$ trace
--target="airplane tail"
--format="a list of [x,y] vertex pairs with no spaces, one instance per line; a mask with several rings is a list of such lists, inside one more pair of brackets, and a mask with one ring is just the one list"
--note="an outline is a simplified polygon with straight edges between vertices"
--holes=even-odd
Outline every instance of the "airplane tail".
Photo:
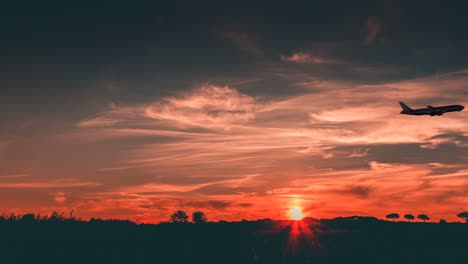
[[399,103],[400,105],[404,111],[411,111],[412,109],[405,104],[406,103],[400,102]]

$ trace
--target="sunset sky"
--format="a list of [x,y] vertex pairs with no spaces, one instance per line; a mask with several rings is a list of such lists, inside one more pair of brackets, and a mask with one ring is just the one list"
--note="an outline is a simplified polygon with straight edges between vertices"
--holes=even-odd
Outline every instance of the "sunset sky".
[[287,219],[292,208],[302,208],[302,215],[320,218],[355,215],[370,215],[383,218],[390,213],[426,214],[433,220],[460,221],[455,214],[468,210],[468,110],[433,117],[400,115],[399,100],[414,108],[452,104],[468,105],[468,39],[466,7],[443,2],[379,0],[368,1],[308,1],[293,3],[247,5],[222,3],[162,4],[158,1],[134,3],[117,1],[90,5],[78,2],[73,5],[32,3],[2,5],[0,55],[0,212],[43,213],[74,210],[76,217],[121,218],[144,222],[167,221],[174,210],[203,210],[211,221],[267,218]]

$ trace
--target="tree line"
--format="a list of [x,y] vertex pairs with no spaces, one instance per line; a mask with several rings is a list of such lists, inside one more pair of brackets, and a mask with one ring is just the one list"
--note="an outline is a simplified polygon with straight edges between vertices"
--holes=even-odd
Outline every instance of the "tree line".
[[[189,222],[189,217],[185,211],[181,210],[178,210],[171,214],[169,222],[173,223],[185,223]],[[201,223],[205,223],[207,222],[207,218],[205,213],[201,211],[196,211],[192,213],[192,222],[197,224]]]
[[[185,211],[181,210],[176,210],[170,217],[169,222],[174,223],[189,223],[189,216]],[[207,218],[205,213],[201,211],[196,211],[192,213],[192,223],[203,223],[207,222]],[[410,222],[414,220],[416,217],[422,221],[425,222],[430,220],[430,217],[426,214],[420,214],[415,217],[414,215],[410,214],[405,214],[403,217]],[[387,215],[386,214],[386,218],[395,221],[401,217],[398,213],[392,213]],[[468,224],[468,212],[462,212],[456,215],[462,219]],[[443,219],[441,219],[440,222],[447,222]]]
[[[387,215],[386,214],[386,218],[395,221],[400,218],[400,215],[397,213],[392,213]],[[468,212],[462,212],[456,215],[460,218],[463,219],[467,224],[468,222]],[[421,214],[417,215],[417,218],[423,221],[424,222],[425,222],[431,219],[425,214]],[[402,216],[410,222],[415,219],[415,216],[411,214],[404,214],[406,215]],[[441,219],[440,222],[447,222],[443,219]]]
[[[79,218],[75,218],[73,215],[73,211],[71,211],[68,217],[63,213],[54,212],[50,215],[36,215],[31,213],[23,215],[16,215],[13,213],[9,215],[4,214],[0,216],[0,222],[8,222],[12,223],[17,222],[26,222],[30,223],[35,222],[86,222]],[[169,223],[189,223],[190,221],[197,224],[202,223],[206,223],[208,220],[206,214],[202,211],[194,211],[190,217],[184,210],[178,210],[170,215]],[[402,217],[410,222],[417,218],[424,222],[429,221],[430,217],[425,214],[420,214],[415,217],[414,215],[410,214],[406,214]],[[386,219],[390,219],[394,222],[400,218],[400,215],[397,213],[393,213],[386,215]],[[456,215],[462,219],[468,224],[468,211],[466,212],[462,212]],[[91,218],[90,223],[98,222],[104,220]],[[110,221],[117,222],[129,222],[129,220],[116,220],[114,219]],[[443,218],[439,223],[444,223],[446,222]]]

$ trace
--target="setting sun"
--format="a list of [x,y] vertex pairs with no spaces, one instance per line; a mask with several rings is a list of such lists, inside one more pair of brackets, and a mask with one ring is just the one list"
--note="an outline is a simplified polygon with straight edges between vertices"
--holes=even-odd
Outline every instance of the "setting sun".
[[295,206],[291,209],[290,214],[292,219],[295,220],[301,220],[303,217],[302,211],[300,207],[299,206]]

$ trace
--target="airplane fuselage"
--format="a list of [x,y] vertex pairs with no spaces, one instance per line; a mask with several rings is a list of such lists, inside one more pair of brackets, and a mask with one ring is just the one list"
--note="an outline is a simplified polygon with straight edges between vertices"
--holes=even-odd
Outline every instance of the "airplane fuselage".
[[444,106],[436,107],[428,106],[427,108],[415,109],[408,110],[404,110],[399,114],[416,115],[425,115],[436,116],[434,115],[440,116],[447,112],[451,112],[462,111],[465,107],[461,105],[446,105],[448,106]]

